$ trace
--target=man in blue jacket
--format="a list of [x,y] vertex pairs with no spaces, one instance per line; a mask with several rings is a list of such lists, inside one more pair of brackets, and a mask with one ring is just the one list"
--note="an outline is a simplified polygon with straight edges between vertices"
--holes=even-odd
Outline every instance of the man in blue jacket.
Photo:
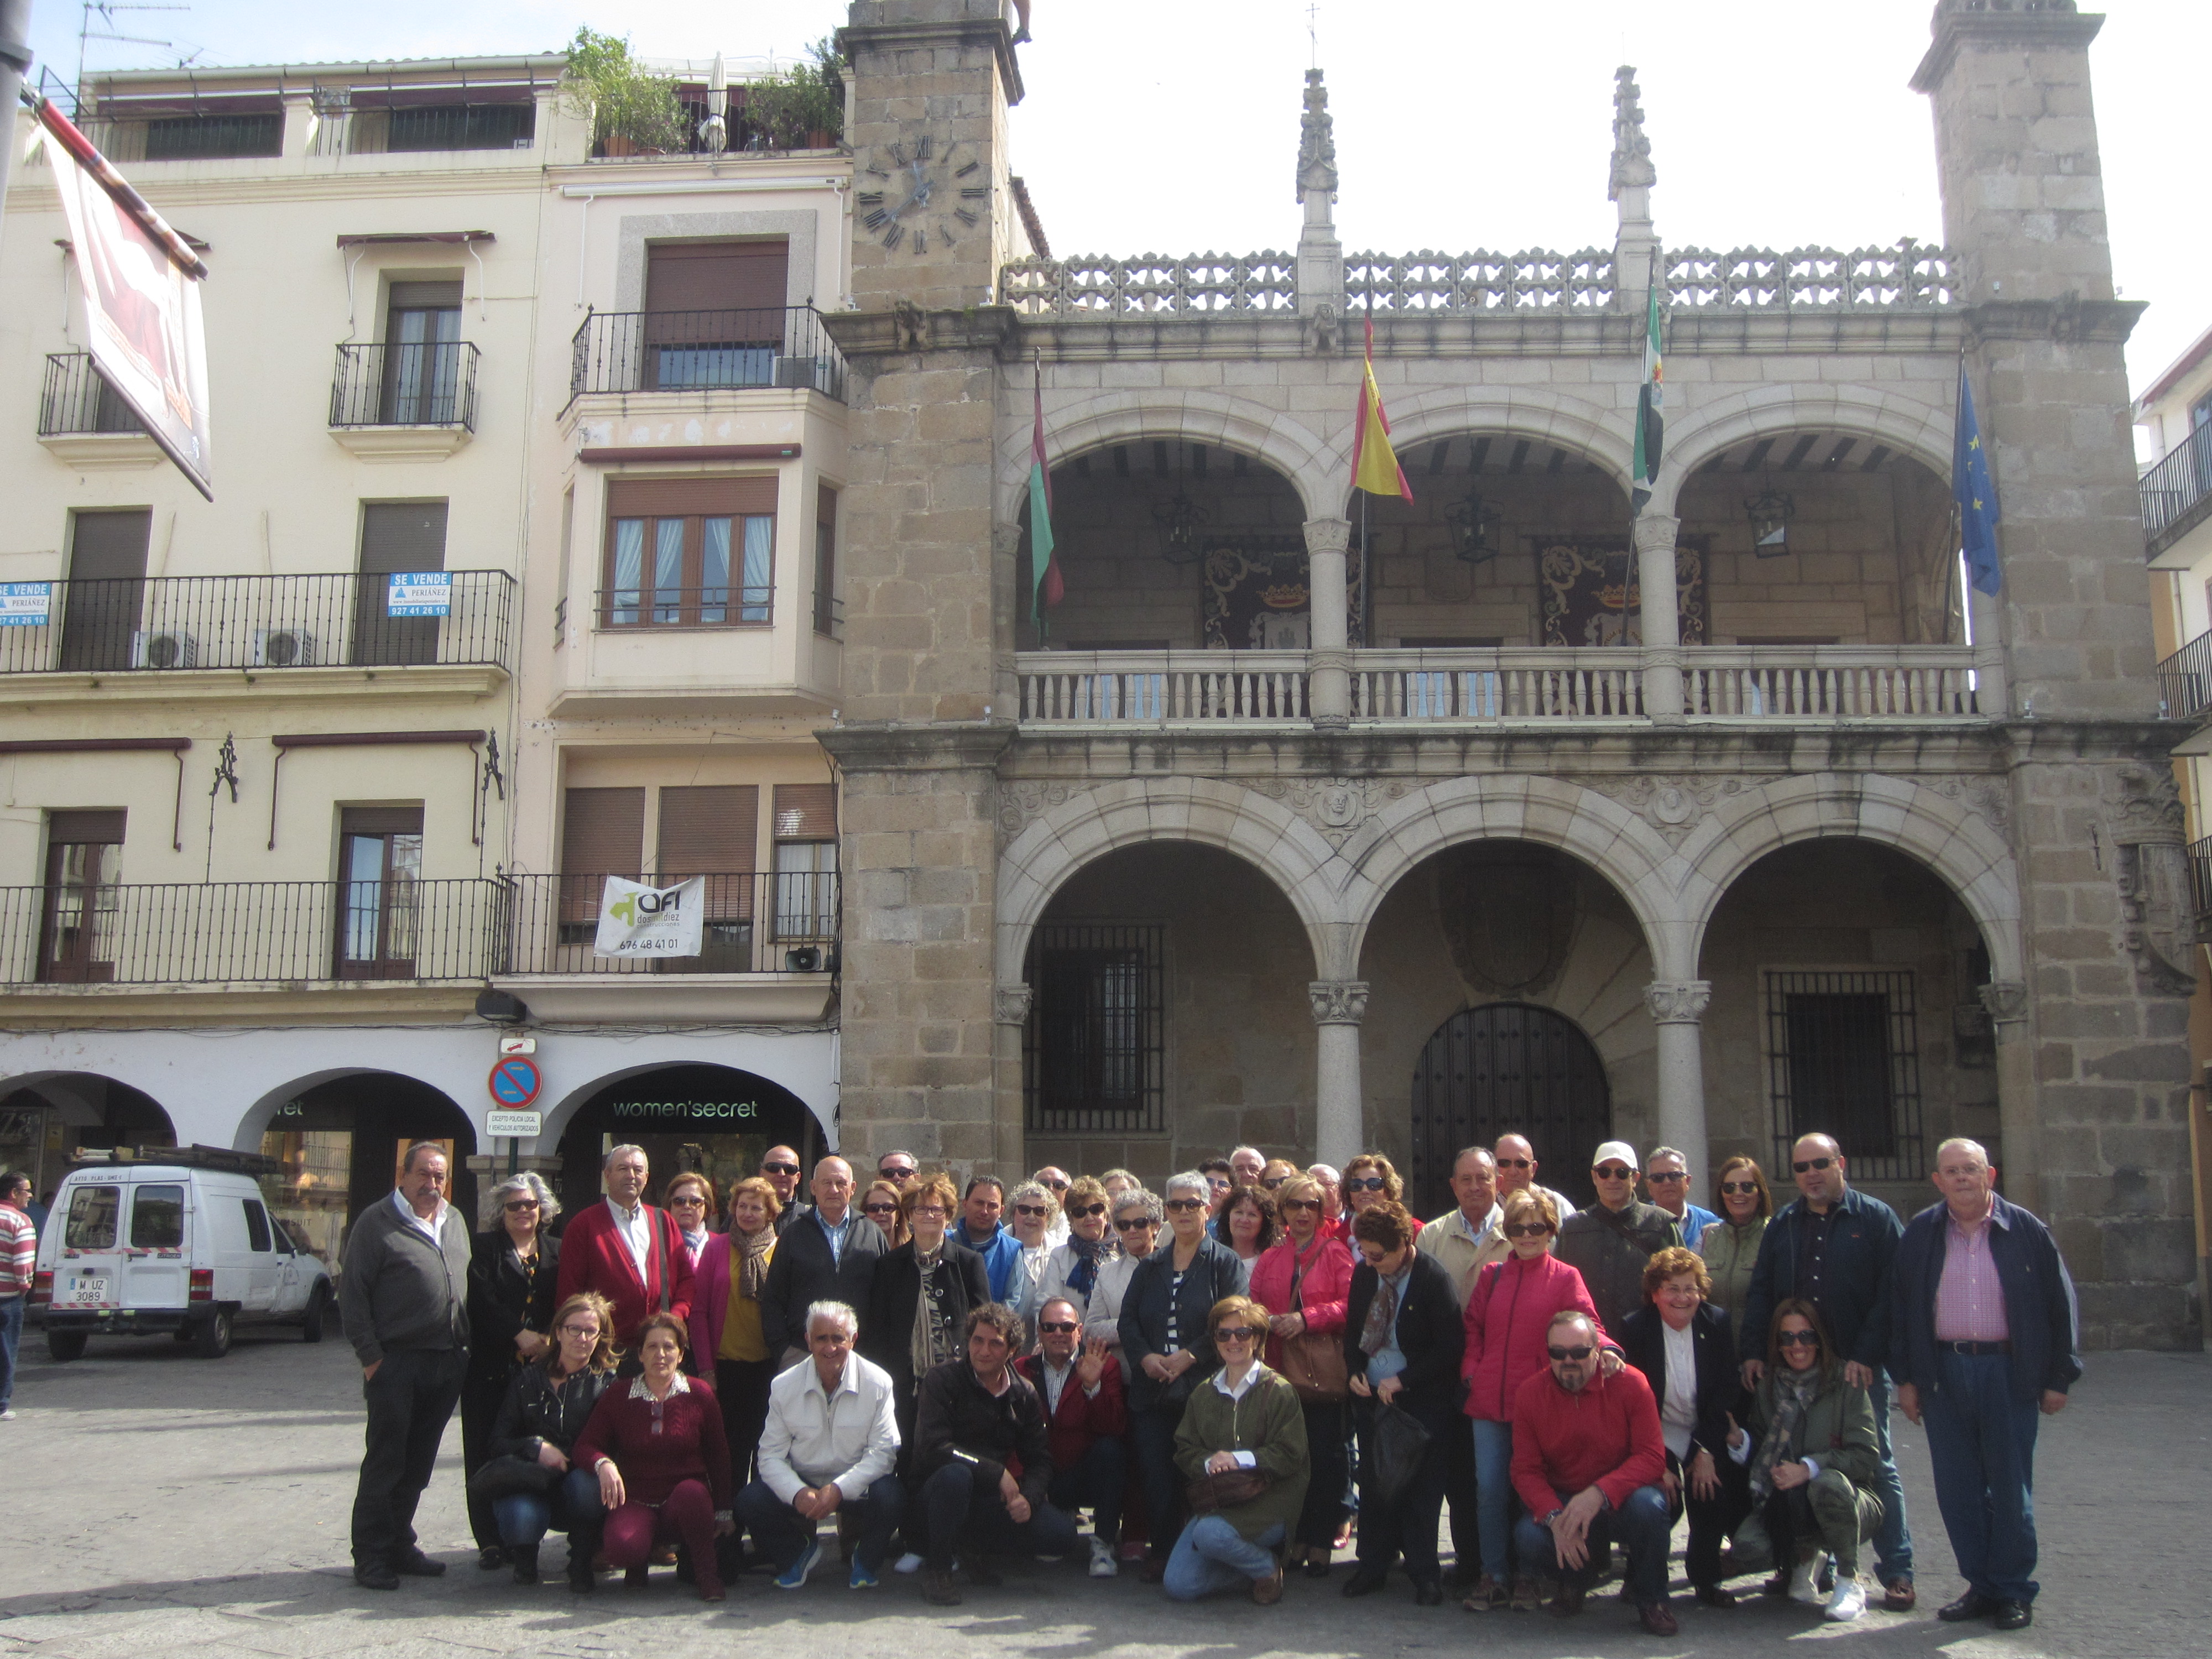
[[1996,1173],[1978,1144],[1954,1138],[1939,1146],[1934,1182],[1945,1200],[1915,1215],[1897,1250],[1890,1355],[1902,1411],[1917,1425],[1924,1420],[1937,1498],[1967,1591],[1937,1613],[1950,1623],[1990,1616],[2000,1630],[2024,1629],[2032,1622],[2037,1543],[2033,1515],[2033,1457],[2039,1414],[2056,1415],[2080,1374],[2076,1296],[2050,1231],[2038,1218],[1994,1194]]
[[1888,1428],[1888,1391],[1882,1375],[1890,1341],[1893,1268],[1902,1224],[1892,1208],[1850,1188],[1844,1157],[1836,1139],[1824,1133],[1801,1136],[1792,1149],[1791,1170],[1801,1196],[1778,1212],[1764,1235],[1745,1301],[1740,1348],[1747,1387],[1754,1385],[1763,1370],[1772,1308],[1792,1297],[1810,1300],[1820,1311],[1844,1359],[1845,1380],[1867,1389],[1873,1407],[1882,1463],[1876,1492],[1885,1511],[1874,1541],[1887,1610],[1909,1612],[1916,1604],[1911,1541]]
[[1000,1223],[1006,1185],[996,1176],[981,1174],[970,1179],[963,1196],[962,1218],[947,1234],[953,1241],[967,1246],[982,1257],[992,1301],[1007,1303],[1012,1273],[1022,1250],[1018,1238]]

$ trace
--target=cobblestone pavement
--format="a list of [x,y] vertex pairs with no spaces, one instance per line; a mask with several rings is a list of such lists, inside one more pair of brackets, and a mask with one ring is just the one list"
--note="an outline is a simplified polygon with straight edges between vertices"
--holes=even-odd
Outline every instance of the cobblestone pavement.
[[207,1363],[168,1341],[95,1341],[88,1358],[64,1367],[45,1359],[41,1338],[27,1333],[16,1421],[0,1426],[0,1468],[7,1517],[0,1559],[0,1658],[124,1659],[185,1653],[410,1659],[762,1652],[764,1642],[905,1659],[1110,1659],[1163,1650],[1227,1659],[1288,1650],[1309,1659],[1480,1646],[1534,1655],[1742,1655],[1817,1636],[1870,1656],[2202,1655],[2212,1602],[2202,1565],[2212,1360],[2203,1355],[2098,1355],[2065,1415],[2045,1426],[2039,1461],[2043,1596],[2033,1630],[2011,1636],[1938,1625],[1931,1611],[1959,1591],[1916,1431],[1899,1423],[1921,1565],[1922,1611],[1825,1627],[1807,1610],[1758,1598],[1729,1613],[1677,1600],[1681,1638],[1656,1643],[1609,1595],[1594,1597],[1580,1620],[1417,1609],[1400,1577],[1384,1595],[1348,1603],[1338,1595],[1346,1568],[1323,1584],[1293,1577],[1279,1607],[1261,1610],[1237,1597],[1179,1608],[1133,1577],[1095,1583],[1075,1561],[1011,1568],[1004,1589],[969,1591],[960,1609],[927,1610],[912,1581],[887,1574],[881,1590],[854,1594],[831,1572],[791,1595],[747,1574],[722,1609],[705,1609],[665,1573],[635,1596],[611,1585],[580,1601],[561,1583],[557,1540],[546,1551],[554,1581],[527,1590],[475,1567],[462,1506],[457,1425],[419,1520],[425,1547],[451,1564],[448,1576],[377,1595],[351,1584],[346,1524],[361,1437],[358,1373],[341,1340],[307,1347],[291,1334],[241,1338],[228,1359]]

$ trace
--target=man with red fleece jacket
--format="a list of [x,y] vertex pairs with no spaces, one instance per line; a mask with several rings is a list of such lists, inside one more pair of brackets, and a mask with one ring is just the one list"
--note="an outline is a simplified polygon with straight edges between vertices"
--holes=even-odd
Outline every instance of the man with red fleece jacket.
[[1518,1555],[1524,1571],[1560,1580],[1552,1611],[1561,1617],[1579,1613],[1587,1590],[1589,1565],[1617,1540],[1628,1556],[1627,1584],[1644,1630],[1656,1636],[1672,1637],[1679,1632],[1666,1590],[1670,1525],[1669,1503],[1662,1486],[1667,1458],[1657,1406],[1646,1379],[1632,1366],[1605,1375],[1600,1332],[1588,1313],[1567,1309],[1553,1316],[1547,1333],[1548,1369],[1526,1379],[1514,1396],[1512,1484],[1528,1510],[1515,1527]]
[[1107,1351],[1103,1336],[1082,1342],[1082,1312],[1065,1297],[1048,1298],[1037,1311],[1038,1351],[1018,1360],[1014,1369],[1035,1388],[1044,1408],[1054,1474],[1047,1495],[1050,1504],[1071,1514],[1085,1506],[1093,1510],[1091,1577],[1115,1577],[1127,1475],[1123,1440],[1127,1426],[1126,1394],[1118,1360]]

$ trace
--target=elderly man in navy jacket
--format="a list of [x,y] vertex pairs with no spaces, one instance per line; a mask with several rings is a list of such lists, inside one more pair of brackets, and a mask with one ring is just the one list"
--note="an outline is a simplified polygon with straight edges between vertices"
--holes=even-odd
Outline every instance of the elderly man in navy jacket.
[[1764,1368],[1772,1308],[1792,1296],[1813,1302],[1834,1338],[1847,1382],[1867,1389],[1874,1411],[1882,1463],[1876,1492],[1885,1510],[1874,1542],[1887,1610],[1905,1612],[1916,1605],[1911,1542],[1888,1426],[1889,1395],[1883,1375],[1890,1340],[1892,1275],[1901,1224],[1891,1207],[1849,1187],[1844,1154],[1832,1137],[1815,1133],[1800,1137],[1792,1149],[1791,1170],[1801,1195],[1775,1215],[1764,1235],[1745,1300],[1742,1329],[1737,1344],[1747,1387],[1754,1385]]
[[1916,1425],[1924,1421],[1939,1504],[1967,1591],[1937,1615],[1951,1623],[1990,1616],[1999,1630],[2019,1630],[2031,1624],[2037,1544],[2033,1516],[2033,1456],[2039,1415],[2059,1413],[2082,1368],[2077,1353],[2077,1309],[2070,1278],[2049,1231],[2039,1218],[1994,1193],[1996,1175],[1982,1146],[1955,1138],[1939,1146],[1934,1182],[1945,1200],[1918,1213],[1906,1229],[1896,1255],[1890,1364],[1898,1380],[1899,1407]]

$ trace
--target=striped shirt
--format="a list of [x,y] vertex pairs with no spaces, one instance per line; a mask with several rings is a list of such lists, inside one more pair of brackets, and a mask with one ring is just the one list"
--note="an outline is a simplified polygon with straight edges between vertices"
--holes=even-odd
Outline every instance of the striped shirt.
[[1935,1337],[1940,1342],[1997,1342],[2009,1340],[2009,1330],[2002,1282],[1990,1250],[1992,1219],[1987,1215],[1973,1224],[1962,1224],[1954,1214],[1948,1218],[1944,1263],[1937,1288],[1934,1313]]
[[27,1212],[11,1204],[0,1201],[0,1299],[9,1299],[25,1294],[31,1287],[35,1267],[36,1229]]

